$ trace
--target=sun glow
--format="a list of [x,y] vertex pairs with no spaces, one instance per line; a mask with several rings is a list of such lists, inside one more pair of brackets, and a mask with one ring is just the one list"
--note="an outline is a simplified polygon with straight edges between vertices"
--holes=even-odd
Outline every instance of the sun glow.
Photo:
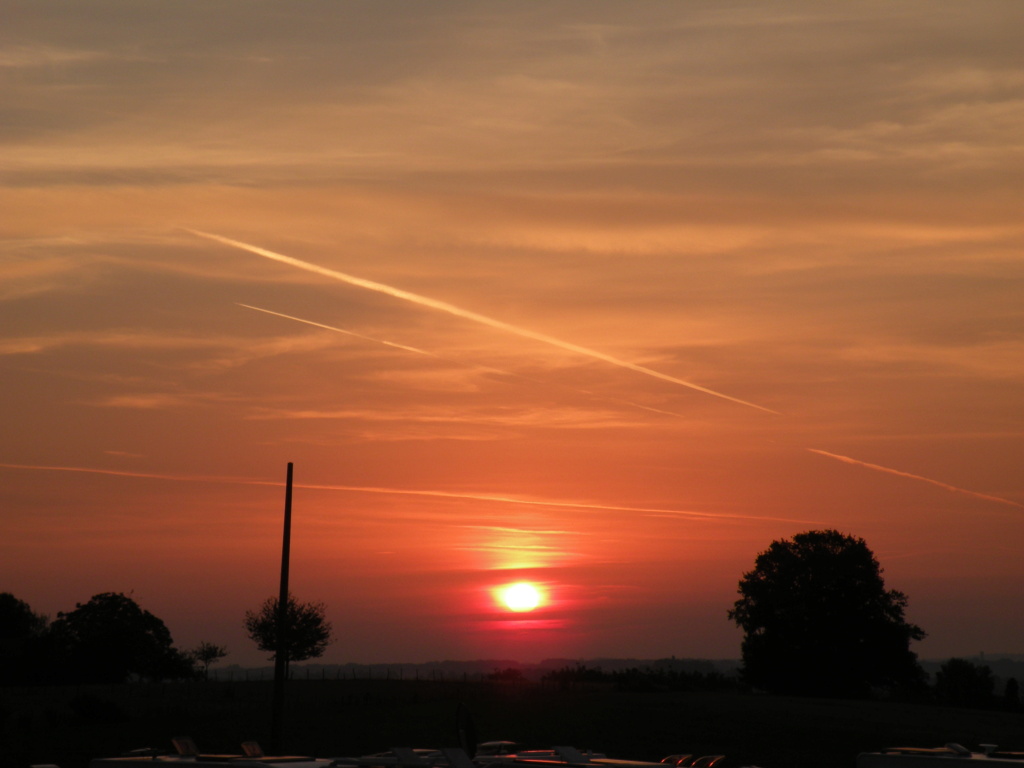
[[540,606],[542,599],[541,590],[535,585],[525,582],[521,582],[500,587],[497,591],[500,602],[512,612],[529,612]]

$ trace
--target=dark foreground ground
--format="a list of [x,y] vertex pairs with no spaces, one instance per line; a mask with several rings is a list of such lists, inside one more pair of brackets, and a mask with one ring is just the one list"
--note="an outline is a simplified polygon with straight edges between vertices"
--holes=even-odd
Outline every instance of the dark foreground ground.
[[[473,716],[480,740],[510,739],[532,746],[563,744],[603,751],[612,756],[656,760],[670,753],[726,754],[726,768],[756,765],[765,768],[852,768],[857,753],[889,746],[937,746],[952,740],[973,748],[984,742],[1024,750],[1024,714],[904,704],[784,698],[735,693],[619,692],[606,688],[562,688],[532,684],[327,680],[289,683],[286,750],[323,757],[371,753],[393,746],[436,747],[457,745],[456,708],[463,701]],[[270,683],[262,682],[191,683],[0,689],[0,767],[24,768],[37,763],[55,763],[64,768],[84,768],[92,757],[117,755],[125,750],[148,746],[169,748],[171,736],[190,735],[204,752],[237,752],[242,740],[269,742]]]

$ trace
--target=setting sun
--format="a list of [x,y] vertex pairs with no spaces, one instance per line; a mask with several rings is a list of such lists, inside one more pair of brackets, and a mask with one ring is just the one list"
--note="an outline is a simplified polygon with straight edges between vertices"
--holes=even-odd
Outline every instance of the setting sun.
[[510,610],[516,612],[525,612],[532,611],[540,605],[542,597],[540,590],[534,585],[526,582],[521,582],[503,587],[498,590],[501,602]]

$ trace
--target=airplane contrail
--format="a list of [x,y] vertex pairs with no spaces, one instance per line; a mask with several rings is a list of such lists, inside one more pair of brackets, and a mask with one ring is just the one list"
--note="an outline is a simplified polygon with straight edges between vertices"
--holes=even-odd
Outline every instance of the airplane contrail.
[[[526,329],[438,300],[320,266],[239,241],[211,233],[185,228],[192,234],[334,279],[359,287],[382,293],[516,335],[545,343],[555,347],[689,388],[726,400],[777,415],[778,411],[715,391],[609,355],[537,332]],[[805,448],[810,452],[849,464],[861,466],[877,471],[931,484],[949,491],[1024,509],[1024,504],[996,496],[973,491],[929,478],[813,448]],[[430,355],[434,354],[422,350],[389,343],[388,345]],[[638,405],[642,408],[672,415],[679,415]],[[633,509],[644,512],[665,512],[665,510],[651,510]],[[292,317],[301,322],[309,322]]]
[[[457,365],[467,365],[460,361],[450,359],[429,351],[367,336],[348,330],[287,314],[243,303],[236,303],[242,307],[358,338],[363,340],[430,357]],[[605,396],[586,390],[542,381],[516,373],[477,364],[472,365],[478,369],[503,376],[512,377],[548,387],[555,386],[595,399],[618,404],[676,418],[688,418],[681,414],[622,399]]]
[[492,328],[547,344],[558,348],[695,390],[716,397],[773,414],[779,413],[766,407],[725,394],[598,351],[556,338],[549,335],[527,329],[435,299],[317,265],[256,246],[215,234],[186,228],[190,233],[279,262],[359,287],[384,294],[481,324]]
[[[595,504],[580,502],[532,499],[496,494],[470,493],[417,489],[405,489],[371,486],[351,486],[347,485],[296,483],[295,488],[310,490],[333,491],[473,500],[508,504],[598,511],[631,512],[680,516],[699,520],[728,519],[809,524],[819,524],[820,521],[697,511]],[[0,463],[0,468],[7,469],[95,474],[111,476],[202,483],[215,483],[256,486],[280,486],[280,482],[250,478],[199,475],[195,476],[115,470],[80,466],[34,465]]]
[[853,465],[861,466],[873,470],[930,484],[946,490],[975,497],[981,499],[1024,509],[1024,504],[1018,503],[1011,500],[962,488],[933,479],[880,465],[862,461],[850,457],[807,447],[807,451]]

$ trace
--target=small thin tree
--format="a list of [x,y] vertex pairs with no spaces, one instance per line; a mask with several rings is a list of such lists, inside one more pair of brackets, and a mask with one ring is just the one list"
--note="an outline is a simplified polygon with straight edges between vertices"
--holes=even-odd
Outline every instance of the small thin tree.
[[198,646],[194,649],[189,654],[194,661],[202,666],[203,679],[208,679],[210,665],[227,656],[228,652],[226,647],[205,641],[201,641]]
[[[324,603],[296,601],[290,593],[286,607],[285,658],[288,663],[321,657],[332,639],[332,625],[326,618],[326,607]],[[264,601],[258,610],[246,612],[244,625],[250,637],[257,645],[260,650],[270,653],[270,659],[275,660],[281,646],[279,626],[278,597],[271,597]]]

